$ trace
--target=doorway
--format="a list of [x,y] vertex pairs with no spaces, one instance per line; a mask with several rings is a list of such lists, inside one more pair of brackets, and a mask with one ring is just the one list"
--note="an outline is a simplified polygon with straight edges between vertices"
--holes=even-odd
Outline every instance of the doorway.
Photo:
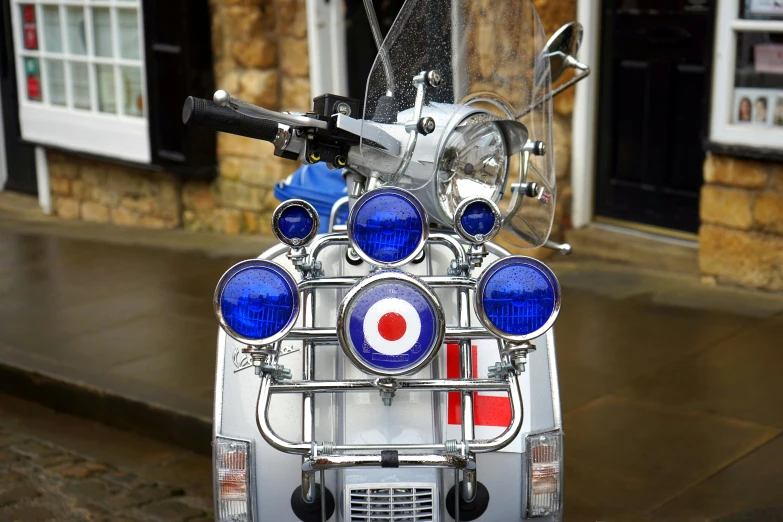
[[11,22],[11,14],[9,0],[3,0],[0,9],[0,27],[2,27],[2,48],[0,52],[0,104],[2,104],[2,122],[5,157],[0,160],[5,162],[7,177],[4,188],[0,186],[0,190],[14,191],[34,195],[38,194],[36,174],[34,146],[23,143],[21,139],[21,131],[19,122],[17,81],[15,69],[14,43]]
[[[363,0],[347,0],[345,16],[346,36],[346,48],[348,68],[348,92],[349,96],[363,100],[368,77],[377,54],[377,49],[369,24],[364,6]],[[383,37],[387,34],[402,7],[404,0],[372,0]]]
[[680,231],[697,232],[699,224],[699,193],[703,177],[704,148],[703,141],[708,131],[709,64],[712,56],[713,0],[604,0],[601,14],[601,30],[595,212],[596,216]]

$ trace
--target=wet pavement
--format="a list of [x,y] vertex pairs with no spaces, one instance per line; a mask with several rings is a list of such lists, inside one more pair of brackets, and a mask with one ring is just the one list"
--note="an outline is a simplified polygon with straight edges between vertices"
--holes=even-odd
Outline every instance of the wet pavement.
[[56,413],[41,406],[0,394],[0,521],[44,522],[202,522],[213,520],[210,465],[208,458],[79,418]]
[[[552,262],[563,286],[563,309],[555,327],[567,444],[566,521],[771,520],[783,518],[783,392],[779,376],[783,361],[783,295],[703,286],[695,276],[639,270],[575,257]],[[216,280],[240,256],[221,256],[67,237],[16,227],[0,221],[0,364],[58,378],[179,412],[208,424],[211,413],[216,328],[210,302]]]

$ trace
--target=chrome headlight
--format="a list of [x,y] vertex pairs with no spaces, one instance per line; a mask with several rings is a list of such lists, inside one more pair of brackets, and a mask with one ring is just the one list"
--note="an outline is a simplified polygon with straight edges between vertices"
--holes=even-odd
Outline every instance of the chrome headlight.
[[445,214],[453,218],[457,206],[468,197],[480,196],[495,202],[499,201],[504,189],[509,169],[509,159],[504,137],[499,126],[492,121],[489,114],[476,114],[468,117],[455,128],[447,138],[440,157],[436,174],[438,203]]

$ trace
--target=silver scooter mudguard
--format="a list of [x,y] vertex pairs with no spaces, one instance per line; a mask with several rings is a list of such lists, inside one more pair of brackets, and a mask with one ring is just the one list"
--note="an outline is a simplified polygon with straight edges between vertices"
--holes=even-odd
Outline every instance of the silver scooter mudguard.
[[[220,330],[218,334],[214,421],[214,436],[250,441],[252,521],[260,522],[298,522],[291,508],[292,492],[302,484],[302,457],[275,450],[261,436],[257,422],[260,379],[241,350],[245,347]],[[320,393],[315,396],[315,440],[347,444],[387,444],[440,443],[452,439],[460,440],[459,392],[398,391],[390,407],[383,404],[378,392],[360,392],[337,394]],[[524,409],[523,428],[515,440],[498,452],[477,454],[478,481],[485,485],[491,497],[487,511],[477,520],[484,522],[518,521],[528,518],[529,464],[526,455],[526,442],[530,435],[562,430],[553,329],[532,342],[537,349],[529,354],[527,369],[520,376]],[[336,509],[328,521],[453,521],[446,508],[446,494],[455,483],[456,471],[433,468],[350,468],[325,471],[325,485],[335,496]],[[502,432],[509,423],[508,395],[504,392],[480,392],[475,395],[476,438],[492,438]],[[290,440],[302,440],[303,404],[302,394],[273,394],[268,416],[271,426],[280,437]],[[352,365],[339,346],[317,346],[316,380],[367,379],[366,375]],[[414,275],[445,274],[453,257],[447,249],[435,244],[426,246],[424,262],[408,264],[402,269]],[[368,263],[354,266],[346,262],[346,246],[336,246],[321,253],[324,272],[330,276],[359,276],[368,274]],[[458,347],[443,345],[435,361],[411,378],[459,377]],[[320,290],[315,317],[315,327],[335,326],[336,312],[346,289]],[[487,368],[499,361],[496,339],[473,341],[474,377],[487,378]],[[302,341],[283,341],[281,361],[297,380],[303,373]],[[445,311],[447,324],[457,324],[456,293],[452,288],[435,289]],[[279,245],[259,257],[277,262],[295,276],[300,276],[286,256],[287,247]],[[489,254],[483,266],[509,254],[500,247],[488,243]],[[560,519],[560,514],[535,518],[546,522]],[[479,324],[474,314],[470,324]],[[477,277],[481,269],[475,269],[472,277]],[[562,477],[562,456],[558,473]]]

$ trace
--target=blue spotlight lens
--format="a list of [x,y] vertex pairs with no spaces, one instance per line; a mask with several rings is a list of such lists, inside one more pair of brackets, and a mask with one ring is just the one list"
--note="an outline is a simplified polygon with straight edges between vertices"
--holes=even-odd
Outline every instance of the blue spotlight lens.
[[291,206],[284,209],[281,214],[277,224],[280,232],[285,238],[302,240],[308,237],[312,233],[315,222],[306,209],[299,206]]
[[227,326],[237,334],[246,339],[256,341],[266,340],[278,334],[293,324],[298,314],[299,302],[296,283],[286,271],[274,263],[260,260],[250,260],[237,265],[224,275],[219,284],[219,309]]
[[482,276],[478,286],[478,295],[481,300],[486,318],[494,328],[507,335],[514,336],[528,336],[542,329],[559,308],[559,287],[553,273],[542,263],[533,259],[516,256],[501,260],[487,269],[487,273]]
[[404,260],[416,252],[424,238],[425,230],[425,213],[418,203],[410,195],[397,189],[381,189],[367,193],[357,202],[349,218],[351,235],[355,246],[371,259],[380,263],[396,263]]
[[492,231],[496,222],[496,217],[492,209],[489,204],[483,201],[476,201],[467,205],[460,219],[460,223],[464,231],[471,236],[485,235]]

